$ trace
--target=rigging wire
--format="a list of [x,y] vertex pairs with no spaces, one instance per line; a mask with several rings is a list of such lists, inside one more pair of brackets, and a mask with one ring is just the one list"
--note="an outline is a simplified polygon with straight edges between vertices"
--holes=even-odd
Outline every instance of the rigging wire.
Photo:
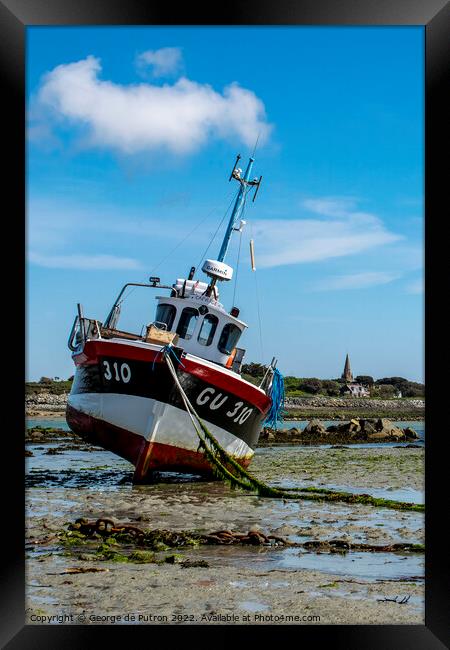
[[[241,251],[242,235],[243,229],[244,228],[240,229],[240,234],[238,250],[238,254],[237,261],[235,278],[233,294],[233,302],[232,306],[236,305],[235,304],[235,298],[237,287],[237,283],[239,268],[240,257]],[[247,197],[248,191],[246,191],[244,195],[242,208],[241,215],[241,221],[245,213]]]
[[232,307],[236,305],[235,299],[236,293],[239,268],[241,249],[243,230],[241,229],[240,233],[238,251],[236,266],[236,270],[234,286],[232,303]]
[[197,268],[199,267],[203,259],[205,259],[207,253],[219,231],[232,205],[235,199],[234,192],[233,190],[233,196],[216,230],[203,254],[201,256],[198,263],[197,264]]
[[[259,330],[260,357],[260,362],[263,363],[264,357],[263,339],[262,332],[262,327],[260,307],[259,293],[258,286],[256,269],[254,273],[255,281],[255,294],[257,305],[257,311]],[[252,224],[250,221],[251,238],[253,239],[253,231]]]
[[[166,260],[170,258],[173,253],[210,217],[210,215],[214,213],[219,206],[215,206],[208,214],[189,231],[187,235],[178,242],[173,249],[159,261],[157,265],[152,268],[147,274],[143,281],[149,276],[151,276]],[[137,287],[132,287],[125,294],[122,298],[119,304],[122,304],[131,294]],[[222,220],[220,224],[219,223],[219,228],[225,217],[226,213]],[[208,249],[212,242],[211,241],[208,247]],[[229,192],[228,196],[231,194]],[[230,209],[228,207],[227,211]]]

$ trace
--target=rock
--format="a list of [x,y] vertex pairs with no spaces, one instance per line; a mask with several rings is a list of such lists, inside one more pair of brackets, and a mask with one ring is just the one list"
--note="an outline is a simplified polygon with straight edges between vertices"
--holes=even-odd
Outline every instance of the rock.
[[360,420],[361,430],[367,435],[377,432],[376,431],[375,425],[373,420]]
[[419,438],[419,437],[416,431],[411,427],[406,427],[408,428],[403,429],[404,434],[406,438],[411,439],[415,439]]
[[274,433],[271,431],[267,433],[266,439],[269,441],[274,441],[276,438],[275,433]]
[[405,437],[403,430],[395,426],[389,419],[385,418],[381,418],[376,421],[375,427],[377,432],[381,432],[385,433],[390,437],[394,439],[401,439]]
[[348,424],[348,431],[350,432],[357,433],[361,431],[361,427],[359,421],[355,419],[352,419]]
[[377,431],[368,435],[368,440],[379,440],[388,439],[390,438],[390,434],[385,430],[381,431]]
[[303,434],[326,435],[327,431],[323,424],[317,419],[314,419],[309,421],[308,425],[303,429]]

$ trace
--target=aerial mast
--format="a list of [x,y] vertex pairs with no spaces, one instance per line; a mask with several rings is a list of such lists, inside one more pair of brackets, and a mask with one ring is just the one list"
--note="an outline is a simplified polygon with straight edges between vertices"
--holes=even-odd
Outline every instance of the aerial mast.
[[224,263],[233,231],[241,231],[243,223],[237,229],[236,225],[243,212],[244,207],[247,194],[252,188],[256,188],[253,198],[254,200],[259,189],[262,177],[250,180],[251,173],[254,161],[254,157],[250,157],[244,176],[242,176],[242,170],[237,166],[241,157],[239,153],[230,176],[229,181],[233,178],[238,181],[240,185],[224,237],[217,260],[206,260],[202,268],[205,273],[211,277],[211,282],[207,290],[207,295],[210,296],[214,289],[217,280],[229,280],[232,278],[233,268]]

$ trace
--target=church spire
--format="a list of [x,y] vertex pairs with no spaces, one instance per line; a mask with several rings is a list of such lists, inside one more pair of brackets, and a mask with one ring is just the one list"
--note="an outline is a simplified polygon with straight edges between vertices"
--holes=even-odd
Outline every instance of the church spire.
[[346,357],[344,370],[341,376],[341,378],[345,380],[347,382],[353,382],[353,376],[351,370],[349,356],[347,353]]

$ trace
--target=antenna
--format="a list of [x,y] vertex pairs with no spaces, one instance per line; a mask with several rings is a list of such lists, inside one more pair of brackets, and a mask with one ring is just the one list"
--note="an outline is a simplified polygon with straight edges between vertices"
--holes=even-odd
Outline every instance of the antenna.
[[252,202],[254,202],[258,193],[259,189],[262,179],[262,174],[259,179],[260,180],[255,183],[256,188],[252,199]]
[[259,130],[257,137],[254,147],[252,155],[252,158],[254,158],[257,147],[259,141],[260,135],[261,132]]

